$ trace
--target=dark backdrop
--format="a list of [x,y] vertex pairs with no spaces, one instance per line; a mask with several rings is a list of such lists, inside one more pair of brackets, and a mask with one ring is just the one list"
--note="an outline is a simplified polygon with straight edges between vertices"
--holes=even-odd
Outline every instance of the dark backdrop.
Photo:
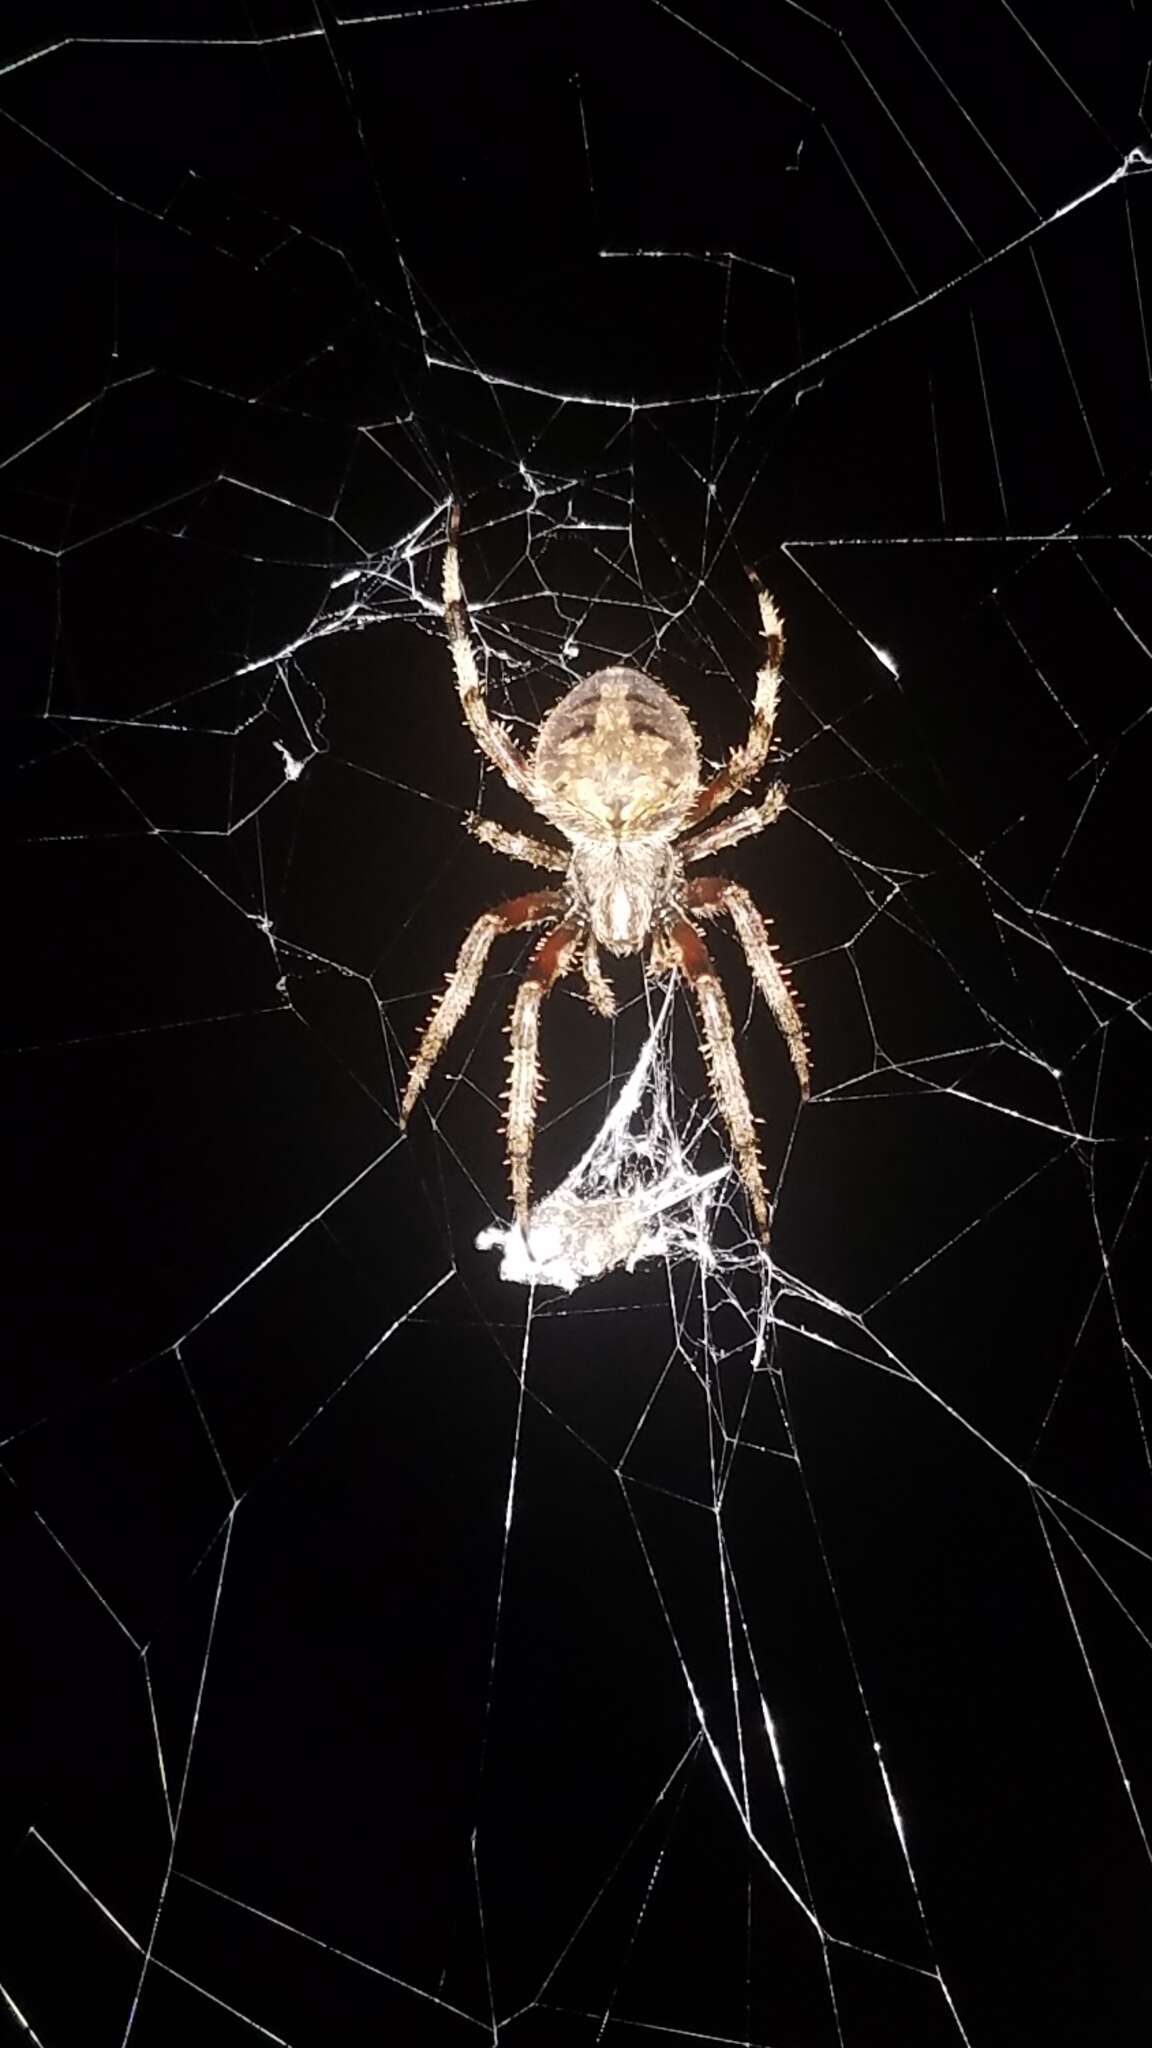
[[[1139,2039],[1148,2018],[1148,1380],[1144,1339],[1149,928],[1143,871],[1152,677],[1147,52],[1136,9],[972,8],[481,4],[400,10],[182,0],[165,11],[107,4],[7,16],[3,508],[8,697],[18,721],[11,931],[14,1266],[1,1429],[10,1821],[0,1977],[13,2037],[66,2045],[417,2043],[1098,2044]],[[689,705],[713,759],[741,736],[758,654],[745,563],[771,583],[790,628],[778,748],[791,814],[724,860],[773,915],[811,1025],[815,1095],[798,1115],[784,1055],[727,941],[717,938],[778,1201],[771,1268],[651,1267],[529,1302],[473,1240],[507,1209],[498,1104],[516,941],[498,959],[405,1141],[395,1111],[412,1040],[469,919],[528,882],[458,829],[472,807],[526,825],[462,731],[436,605],[446,504],[463,502],[465,570],[496,704],[525,722],[607,658],[648,666]],[[546,1020],[540,1185],[568,1170],[640,1040],[641,972],[624,961],[614,1029],[561,993]],[[688,1009],[674,1039],[682,1110],[708,1099]],[[716,1228],[735,1249],[746,1220],[734,1194]]]

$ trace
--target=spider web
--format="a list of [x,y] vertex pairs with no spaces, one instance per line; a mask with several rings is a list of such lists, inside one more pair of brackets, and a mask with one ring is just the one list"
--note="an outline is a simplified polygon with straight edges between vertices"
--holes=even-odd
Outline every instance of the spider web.
[[[606,17],[479,3],[421,10],[178,9],[171,23],[43,21],[1,73],[20,212],[4,528],[27,746],[18,788],[17,1261],[3,1456],[19,1811],[0,1985],[14,2036],[38,2042],[610,2041],[1079,2043],[1138,2037],[1149,1882],[1146,1205],[1149,942],[1142,867],[1152,676],[1147,54],[1123,5],[1076,23],[986,0],[953,25],[923,5],[852,14],[622,6]],[[565,984],[546,1010],[534,1262],[510,1233],[499,1112],[517,941],[505,940],[405,1139],[396,1112],[412,1040],[470,919],[526,882],[458,828],[474,810],[531,829],[462,731],[437,599],[447,505],[463,501],[462,567],[493,706],[523,738],[570,681],[611,659],[653,672],[689,707],[712,761],[743,736],[759,652],[745,564],[774,590],[790,634],[774,761],[791,801],[771,831],[709,864],[753,889],[806,1006],[815,1069],[808,1105],[732,947],[716,936],[776,1208],[770,1253],[755,1243],[681,989],[610,960],[620,1013],[607,1025]]]

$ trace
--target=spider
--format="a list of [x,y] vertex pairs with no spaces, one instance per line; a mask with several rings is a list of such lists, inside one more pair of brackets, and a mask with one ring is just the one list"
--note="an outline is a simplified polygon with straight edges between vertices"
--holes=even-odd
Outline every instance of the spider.
[[459,566],[459,505],[451,506],[443,571],[443,613],[464,717],[478,746],[512,788],[569,841],[567,849],[471,816],[464,823],[484,844],[513,859],[564,875],[561,885],[515,897],[483,912],[464,939],[453,971],[425,1026],[408,1077],[400,1118],[403,1129],[436,1061],[473,999],[491,947],[498,935],[545,925],[513,1002],[506,1134],[516,1221],[527,1237],[533,1137],[541,1085],[538,1050],[540,1008],[556,981],[579,965],[591,1006],[605,1018],[615,1014],[615,998],[601,966],[600,950],[627,956],[649,947],[649,965],[656,975],[679,969],[694,990],[713,1089],[760,1235],[768,1237],[769,1211],[752,1112],[737,1055],[730,1009],[697,921],[727,915],[785,1041],[804,1098],[809,1092],[809,1060],[803,1022],[760,913],[747,889],[718,875],[689,880],[684,868],[766,828],[783,813],[788,791],[776,782],[761,801],[698,833],[692,830],[754,781],[764,767],[772,741],[784,644],[783,620],[758,576],[748,572],[757,594],[767,657],[758,673],[748,737],[709,780],[701,782],[698,740],[687,714],[664,687],[624,664],[601,669],[577,682],[542,720],[531,754],[521,753],[507,727],[491,719],[477,664]]

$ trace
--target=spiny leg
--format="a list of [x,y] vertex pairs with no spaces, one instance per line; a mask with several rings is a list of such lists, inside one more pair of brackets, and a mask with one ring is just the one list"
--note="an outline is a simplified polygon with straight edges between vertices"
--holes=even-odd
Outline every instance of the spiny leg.
[[507,1126],[507,1154],[511,1172],[514,1212],[521,1231],[527,1235],[531,1185],[531,1156],[538,1098],[541,1092],[538,1051],[539,1013],[544,1000],[556,980],[568,972],[580,941],[580,926],[574,922],[560,924],[538,943],[514,1002],[510,1026],[511,1042]]
[[786,808],[788,792],[784,784],[776,783],[761,803],[711,827],[679,846],[678,850],[684,862],[696,862],[761,831],[776,821]]
[[531,775],[527,764],[505,726],[490,719],[484,687],[478,671],[460,573],[458,546],[460,507],[454,502],[450,510],[443,573],[443,610],[463,713],[478,745],[514,789],[531,801]]
[[768,1239],[770,1220],[754,1120],[738,1059],[730,1011],[716,969],[703,939],[687,918],[679,918],[667,929],[668,946],[692,987],[699,1010],[713,1092],[726,1124],[741,1178],[747,1191],[760,1237]]
[[727,762],[701,791],[686,821],[686,827],[694,826],[753,781],[763,767],[772,743],[785,641],[783,621],[772,598],[754,571],[747,572],[757,593],[762,632],[767,648],[766,660],[758,673],[749,732],[744,745],[733,750]]
[[784,969],[777,958],[762,914],[746,889],[721,877],[702,877],[688,884],[684,899],[688,908],[704,916],[729,914],[754,978],[786,1042],[803,1098],[809,1094],[810,1064],[805,1030]]
[[400,1123],[403,1128],[436,1060],[471,1003],[493,941],[498,935],[539,924],[562,914],[566,903],[560,891],[541,891],[510,900],[484,913],[474,924],[464,940],[445,989],[428,1018],[411,1067],[400,1113]]
[[653,928],[646,965],[646,973],[653,981],[659,981],[676,971],[679,961],[663,926],[657,925]]
[[467,815],[463,821],[466,829],[488,846],[510,858],[535,866],[558,871],[567,871],[571,856],[564,849],[550,845],[518,831],[511,831],[494,821],[474,815]]
[[590,1003],[601,1016],[609,1019],[615,1016],[617,1009],[616,999],[612,988],[603,972],[595,939],[590,933],[584,944],[581,959],[581,964]]

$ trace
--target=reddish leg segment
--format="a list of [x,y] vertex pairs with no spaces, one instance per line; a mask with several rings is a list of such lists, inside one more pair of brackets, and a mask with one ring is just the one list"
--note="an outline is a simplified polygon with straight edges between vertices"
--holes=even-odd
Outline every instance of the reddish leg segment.
[[704,916],[729,915],[757,985],[767,1002],[785,1042],[804,1097],[809,1094],[810,1066],[805,1030],[787,976],[777,958],[764,919],[747,889],[724,878],[710,876],[697,879],[688,884],[684,899],[689,908]]
[[747,1191],[760,1236],[768,1239],[770,1219],[753,1117],[737,1055],[731,1016],[722,986],[702,936],[685,917],[671,923],[667,933],[668,946],[693,989],[700,1015],[713,1092],[725,1119],[741,1178]]
[[580,943],[580,927],[575,921],[561,924],[538,943],[517,994],[512,1013],[507,1128],[507,1154],[511,1171],[514,1211],[521,1230],[526,1233],[530,1203],[532,1143],[541,1088],[538,1047],[540,1007],[557,979],[569,971]]
[[562,915],[566,900],[560,891],[538,891],[505,902],[484,913],[467,934],[446,987],[428,1018],[410,1071],[400,1113],[401,1128],[405,1124],[437,1058],[472,1001],[493,941],[498,935],[531,927]]

